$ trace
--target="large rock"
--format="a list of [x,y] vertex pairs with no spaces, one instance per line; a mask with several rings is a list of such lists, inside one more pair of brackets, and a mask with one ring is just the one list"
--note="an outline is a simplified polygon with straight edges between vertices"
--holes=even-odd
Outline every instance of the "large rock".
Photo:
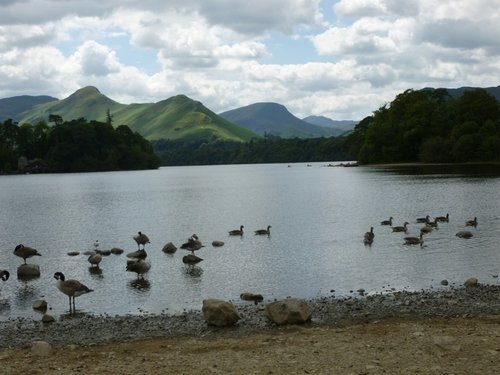
[[163,248],[162,250],[164,253],[171,254],[175,253],[177,251],[177,247],[171,242],[168,242]]
[[301,324],[310,321],[312,314],[312,310],[304,300],[298,299],[287,299],[285,300],[271,303],[266,306],[266,313],[270,320],[279,325],[288,324]]
[[46,301],[42,299],[43,300],[37,300],[34,302],[33,303],[32,308],[36,310],[40,310],[44,311],[47,310],[47,303]]
[[237,323],[237,321],[241,318],[239,313],[236,308],[232,303],[225,301],[217,299],[207,299],[203,301],[203,305],[202,310],[205,321],[210,325],[221,326],[231,326]]
[[23,264],[18,267],[17,272],[17,276],[20,278],[31,278],[40,277],[40,269],[38,265],[34,264]]

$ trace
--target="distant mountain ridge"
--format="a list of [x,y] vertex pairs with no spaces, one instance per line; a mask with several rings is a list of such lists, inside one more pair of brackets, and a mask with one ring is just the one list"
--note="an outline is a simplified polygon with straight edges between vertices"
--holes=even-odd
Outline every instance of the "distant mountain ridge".
[[309,116],[302,119],[309,123],[334,129],[337,131],[339,136],[347,132],[352,130],[359,121],[349,120],[333,120],[327,117],[323,116]]
[[334,129],[309,123],[298,118],[289,112],[286,107],[280,104],[271,102],[264,102],[253,104],[221,113],[218,115],[236,124],[244,127],[260,135],[269,134],[285,138],[303,138],[326,137],[334,136],[339,134]]
[[26,111],[32,108],[37,105],[51,102],[59,100],[53,97],[44,95],[40,96],[35,96],[23,95],[21,96],[17,96],[1,99],[0,100],[0,123],[10,118],[15,119],[18,114]]
[[191,99],[184,95],[180,95],[155,103],[133,104],[127,105],[119,103],[101,94],[97,88],[89,86],[78,90],[67,98],[37,105],[26,111],[18,114],[12,118],[21,123],[35,123],[41,120],[47,120],[50,114],[56,114],[67,120],[82,118],[89,120],[107,121],[108,110],[111,116],[115,126],[125,124],[149,140],[168,139],[221,139],[245,142],[253,138],[258,138],[257,134],[231,123],[215,114],[200,103]]

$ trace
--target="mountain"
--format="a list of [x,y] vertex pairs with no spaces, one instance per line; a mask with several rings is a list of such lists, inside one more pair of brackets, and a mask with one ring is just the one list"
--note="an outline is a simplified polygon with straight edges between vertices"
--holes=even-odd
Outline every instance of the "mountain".
[[331,128],[338,132],[337,136],[343,134],[346,132],[353,130],[355,126],[359,121],[347,120],[333,120],[327,117],[323,116],[308,116],[302,120],[312,124]]
[[24,95],[22,96],[18,96],[0,99],[0,123],[10,118],[15,120],[19,115],[19,114],[26,111],[30,109],[36,105],[56,101],[59,99],[53,97],[47,96],[32,96]]
[[[455,88],[444,88],[449,94],[451,96],[455,98],[462,96],[465,91],[470,90],[482,89],[486,91],[497,99],[497,101],[500,101],[500,86],[492,87],[488,87],[484,88],[480,87],[473,87],[463,86],[465,87]],[[437,90],[434,88],[427,87],[422,90]]]
[[127,105],[119,103],[101,94],[97,88],[89,86],[78,90],[67,98],[37,105],[22,113],[15,119],[20,123],[35,123],[41,120],[47,120],[50,114],[57,114],[67,121],[74,119],[83,118],[90,120],[106,121],[108,112],[112,117],[114,126],[125,124],[148,140],[169,139],[205,139],[218,138],[226,140],[245,141],[258,137],[258,135],[244,128],[238,126],[218,116],[200,103],[181,94],[156,103],[131,104]]
[[246,106],[221,113],[219,115],[227,120],[244,127],[260,135],[269,134],[285,138],[303,138],[326,137],[334,136],[336,134],[335,130],[330,128],[311,124],[296,117],[289,112],[286,107],[280,104],[269,102],[257,103]]

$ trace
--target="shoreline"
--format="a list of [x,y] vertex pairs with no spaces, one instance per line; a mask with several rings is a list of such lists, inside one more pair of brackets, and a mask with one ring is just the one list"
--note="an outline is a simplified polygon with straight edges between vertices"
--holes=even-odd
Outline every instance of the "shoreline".
[[[221,334],[236,337],[243,337],[251,333],[281,331],[285,326],[277,326],[268,319],[265,313],[265,304],[236,306],[242,318],[235,326],[222,328],[210,326],[204,321],[201,309],[175,314],[128,315],[122,316],[78,314],[74,316],[63,315],[54,323],[45,323],[26,318],[15,318],[0,322],[0,350],[29,347],[34,341],[45,341],[55,347],[78,345],[98,345],[161,338],[202,337],[209,334]],[[352,325],[395,318],[405,320],[417,320],[433,318],[464,318],[485,315],[500,315],[500,285],[479,284],[471,287],[451,287],[440,291],[424,290],[414,292],[404,291],[397,291],[387,294],[379,294],[341,298],[323,297],[306,301],[313,311],[312,320],[303,326],[310,327],[335,327]]]

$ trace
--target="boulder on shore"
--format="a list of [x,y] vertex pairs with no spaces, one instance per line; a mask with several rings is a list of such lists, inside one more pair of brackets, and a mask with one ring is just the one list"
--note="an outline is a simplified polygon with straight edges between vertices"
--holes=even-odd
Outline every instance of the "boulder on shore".
[[464,282],[464,286],[468,288],[469,287],[476,287],[478,284],[478,279],[474,277],[471,277]]
[[290,324],[302,324],[311,320],[312,314],[312,309],[308,305],[306,301],[301,299],[288,299],[280,301],[272,302],[266,306],[266,313],[270,320],[279,325]]
[[202,310],[205,321],[210,325],[218,326],[220,327],[227,326],[231,326],[237,323],[237,321],[241,318],[239,313],[236,308],[232,303],[223,300],[215,299],[204,299],[203,302]]

